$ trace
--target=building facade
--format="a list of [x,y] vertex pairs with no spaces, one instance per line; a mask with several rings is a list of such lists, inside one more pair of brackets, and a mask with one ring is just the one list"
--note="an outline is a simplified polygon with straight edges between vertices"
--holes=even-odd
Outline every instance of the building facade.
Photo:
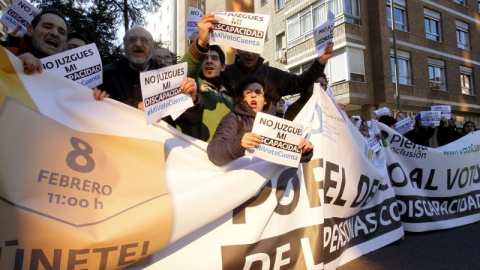
[[[334,57],[328,62],[326,73],[338,102],[345,105],[346,111],[350,114],[358,114],[368,119],[373,117],[373,111],[382,107],[387,107],[393,112],[397,111],[394,38],[391,26],[391,2],[382,0],[373,1],[361,0],[261,0],[255,2],[255,13],[270,14],[269,33],[262,56],[267,59],[271,66],[297,73],[303,72],[316,57],[313,39],[313,28],[326,20],[327,10],[333,11],[336,16],[334,35]],[[398,64],[398,89],[401,110],[413,114],[430,109],[431,105],[450,105],[460,124],[467,120],[474,121],[478,127],[480,123],[480,99],[478,95],[480,87],[480,47],[471,44],[478,44],[480,27],[480,0],[446,0],[433,2],[428,0],[393,0],[396,52]]]

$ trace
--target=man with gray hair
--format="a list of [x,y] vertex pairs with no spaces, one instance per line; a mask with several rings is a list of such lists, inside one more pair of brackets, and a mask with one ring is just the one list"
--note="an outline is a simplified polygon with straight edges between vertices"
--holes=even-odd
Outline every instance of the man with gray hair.
[[[98,87],[100,89],[94,89],[94,97],[98,100],[108,96],[111,98],[139,109],[144,110],[140,81],[140,72],[153,70],[163,67],[152,58],[153,55],[154,43],[152,36],[147,30],[142,27],[135,27],[130,29],[126,32],[123,40],[125,57],[115,63],[107,65],[103,69],[103,84]],[[184,93],[190,94],[195,106],[190,108],[178,118],[175,122],[170,117],[163,119],[171,125],[180,124],[192,125],[200,123],[203,115],[203,103],[197,94],[197,88],[195,80],[187,78],[181,83],[180,90]]]

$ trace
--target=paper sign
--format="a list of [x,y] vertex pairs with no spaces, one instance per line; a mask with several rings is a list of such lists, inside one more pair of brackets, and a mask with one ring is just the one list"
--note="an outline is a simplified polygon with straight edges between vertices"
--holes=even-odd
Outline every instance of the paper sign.
[[451,117],[451,106],[449,105],[438,105],[434,106],[431,106],[431,111],[440,111],[441,113],[441,117],[445,117],[446,119],[450,119]]
[[144,105],[147,121],[147,125],[164,117],[180,111],[184,111],[188,108],[193,106],[193,102],[190,95],[182,93],[180,86],[181,82],[186,78],[187,72],[187,62],[175,65],[150,71],[140,73],[140,81]]
[[403,135],[409,131],[414,129],[412,119],[408,117],[397,122],[396,123],[395,125],[396,129],[397,132]]
[[23,0],[15,0],[10,6],[6,12],[5,12],[0,20],[1,23],[12,30],[14,30],[17,26],[21,25],[22,26],[19,31],[25,36],[28,27],[33,19],[40,11],[40,10],[28,2]]
[[387,107],[382,107],[384,108],[381,108],[377,110],[374,111],[375,115],[378,117],[385,115],[389,115],[390,111]]
[[324,54],[325,49],[330,42],[332,42],[333,38],[333,34],[335,21],[335,14],[328,10],[327,21],[318,26],[313,30],[314,36],[315,48],[318,55],[321,56]]
[[95,44],[92,43],[87,45],[70,50],[47,57],[41,59],[42,65],[45,70],[53,71],[54,73],[67,78],[90,88],[100,85],[103,81],[102,64],[99,52]]
[[421,111],[420,113],[422,125],[428,126],[429,125],[433,122],[435,126],[439,126],[439,125],[441,118],[441,112],[439,111]]
[[186,32],[186,36],[189,37],[195,32],[197,32],[197,22],[204,16],[203,12],[199,9],[192,7],[188,7],[187,23]]
[[369,149],[370,149],[374,152],[376,152],[380,150],[381,148],[381,146],[378,139],[374,136],[371,133],[369,137],[365,137],[365,141]]
[[229,12],[216,12],[218,13],[213,13],[218,20],[218,23],[214,23],[214,30],[211,34],[211,38],[210,40],[211,44],[215,44],[232,47],[238,49],[260,54],[262,53],[270,15],[255,14],[251,13]]
[[266,160],[275,163],[292,167],[298,167],[301,156],[301,151],[298,146],[302,138],[302,125],[294,122],[267,114],[258,112],[252,129],[252,133],[256,133],[262,137],[262,143],[254,149],[249,151],[252,155]]

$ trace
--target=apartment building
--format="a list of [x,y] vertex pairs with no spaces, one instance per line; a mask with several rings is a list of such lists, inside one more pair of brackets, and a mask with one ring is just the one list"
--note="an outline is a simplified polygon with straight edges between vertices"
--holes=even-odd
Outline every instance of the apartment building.
[[[335,56],[328,62],[326,72],[338,102],[345,105],[348,113],[361,115],[366,118],[372,117],[372,111],[382,107],[387,107],[394,112],[398,111],[396,90],[400,94],[399,103],[402,111],[414,114],[424,110],[430,110],[431,105],[450,105],[458,123],[470,120],[480,125],[480,46],[472,46],[480,41],[480,0],[444,0],[440,1],[418,0],[393,0],[395,40],[391,26],[391,0],[377,0],[261,0],[255,2],[255,12],[271,15],[265,49],[262,55],[272,66],[298,73],[304,71],[316,57],[313,40],[313,28],[324,21],[328,10],[335,12],[334,48]],[[396,53],[398,61],[398,89],[396,84],[394,39],[396,43]]]

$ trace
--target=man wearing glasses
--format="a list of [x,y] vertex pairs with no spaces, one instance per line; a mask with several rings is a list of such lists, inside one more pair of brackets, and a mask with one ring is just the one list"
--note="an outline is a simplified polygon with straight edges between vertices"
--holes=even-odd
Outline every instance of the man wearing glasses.
[[177,64],[177,62],[173,55],[168,49],[158,46],[154,49],[153,53],[153,57],[156,62],[160,65],[165,66],[170,66],[176,64]]
[[[140,81],[140,72],[154,70],[165,66],[156,62],[153,58],[153,52],[154,44],[152,36],[147,30],[142,27],[135,27],[128,30],[125,34],[123,41],[125,57],[115,63],[107,65],[103,69],[103,84],[98,87],[100,89],[94,89],[94,98],[99,100],[106,96],[139,109],[144,110]],[[186,78],[182,83],[180,87],[183,93],[189,93],[195,105],[186,111],[174,122],[172,118],[168,117],[164,120],[168,123],[174,126],[181,123],[187,125],[195,125],[201,122],[203,111],[203,103],[197,94],[196,81],[190,78]]]

